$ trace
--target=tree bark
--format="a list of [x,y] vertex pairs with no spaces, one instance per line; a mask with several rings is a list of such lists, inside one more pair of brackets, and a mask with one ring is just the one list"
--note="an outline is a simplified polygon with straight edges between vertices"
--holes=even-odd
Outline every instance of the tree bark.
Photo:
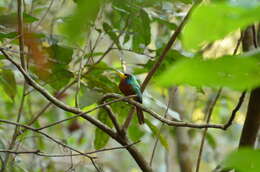
[[[183,172],[192,172],[192,163],[190,149],[190,142],[188,134],[188,130],[187,128],[177,127],[175,128],[176,132],[176,136],[177,152],[178,160],[180,164],[180,171]],[[171,105],[170,103],[170,108],[174,110],[180,114],[180,116],[184,116],[185,114],[185,112],[184,108],[180,102],[180,98],[177,90],[175,92],[173,96],[173,91],[169,91],[170,94],[170,98],[174,100],[170,101],[173,103]]]
[[[257,134],[259,129],[260,123],[260,108],[259,104],[260,100],[260,87],[255,89],[251,92],[251,93],[245,121],[244,124],[241,137],[240,140],[239,147],[248,146],[254,148],[256,140],[257,140]],[[253,31],[253,27],[255,26],[249,26],[244,32],[244,37],[242,41],[243,49],[244,53],[245,52],[249,51],[255,48],[258,46],[254,43],[256,42],[256,37],[254,32]]]

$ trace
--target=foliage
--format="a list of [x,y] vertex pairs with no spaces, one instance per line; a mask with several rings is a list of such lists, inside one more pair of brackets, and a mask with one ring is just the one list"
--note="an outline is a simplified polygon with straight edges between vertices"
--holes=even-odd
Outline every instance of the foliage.
[[228,34],[235,31],[240,28],[243,29],[249,25],[260,20],[260,15],[256,12],[260,10],[260,4],[253,1],[245,1],[248,3],[244,3],[244,1],[238,1],[238,3],[233,3],[229,2],[225,3],[220,3],[204,4],[197,7],[193,12],[189,21],[185,27],[183,34],[183,42],[184,46],[188,49],[193,49],[197,50],[198,49],[207,43],[209,43],[215,40],[221,39]]
[[[227,56],[221,57],[217,59],[202,59],[201,57],[191,58],[184,59],[179,61],[169,69],[162,74],[158,80],[161,85],[166,86],[170,86],[174,84],[178,85],[183,84],[188,84],[199,87],[206,86],[218,88],[219,87],[228,87],[233,89],[242,90],[249,90],[255,88],[260,85],[260,79],[259,81],[260,72],[258,63],[259,53],[252,54],[243,56]],[[171,75],[171,80],[167,79]]]
[[[20,64],[24,55],[26,66],[26,73],[50,95],[42,94],[30,85],[15,66],[0,52],[0,119],[20,123],[35,128],[32,132],[18,126],[18,137],[14,137],[14,125],[0,124],[0,165],[7,158],[6,149],[19,152],[10,155],[7,171],[87,171],[97,171],[90,160],[81,155],[67,156],[77,153],[35,132],[40,130],[52,138],[81,152],[91,152],[96,150],[105,149],[102,153],[88,154],[95,157],[96,166],[103,171],[137,171],[140,164],[145,162],[148,164],[152,151],[156,150],[151,167],[156,171],[161,171],[172,164],[176,170],[187,171],[180,165],[184,155],[188,155],[185,160],[195,164],[200,143],[200,131],[195,128],[176,134],[175,127],[165,125],[160,129],[161,122],[145,112],[145,125],[139,125],[135,111],[130,122],[129,114],[134,107],[130,104],[120,100],[109,105],[120,127],[126,130],[112,139],[110,133],[93,125],[93,121],[106,126],[114,133],[116,129],[105,109],[100,104],[101,99],[108,93],[122,94],[118,87],[120,80],[115,71],[125,68],[127,73],[133,73],[142,82],[159,59],[163,58],[143,93],[143,106],[162,116],[168,108],[167,120],[174,118],[199,125],[205,122],[205,113],[210,105],[210,101],[218,88],[222,88],[222,93],[214,108],[210,123],[223,123],[228,119],[238,100],[241,91],[254,89],[260,86],[259,51],[244,53],[239,45],[238,51],[239,55],[230,55],[223,47],[233,51],[240,36],[240,31],[253,24],[258,25],[260,8],[259,2],[250,0],[213,0],[209,1],[173,0],[84,0],[62,1],[44,0],[22,1],[23,35],[18,31],[17,1],[2,0],[0,4],[0,47],[11,59]],[[203,166],[200,171],[210,171],[224,159],[222,166],[228,169],[234,168],[239,171],[258,171],[259,151],[243,149],[230,154],[225,160],[226,154],[236,149],[248,103],[244,103],[233,122],[232,126],[226,131],[212,129],[206,133],[206,141],[201,162]],[[172,35],[178,28],[194,1],[196,5],[168,52],[164,55],[165,48]],[[90,121],[79,117],[70,118],[78,113],[67,112],[64,104],[74,111],[83,110]],[[260,34],[259,26],[252,30],[257,38]],[[53,95],[60,104],[50,101]],[[131,148],[125,145],[140,141]],[[104,101],[108,103],[116,99],[109,98]],[[155,150],[154,146],[156,138],[159,142]],[[45,126],[49,126],[43,130],[37,129]],[[142,156],[142,160],[138,162],[137,158]],[[19,151],[28,152],[20,155]],[[215,52],[221,53],[218,58]],[[168,101],[172,96],[174,101]],[[27,153],[34,150],[39,152]]]
[[230,169],[234,169],[243,172],[256,172],[260,170],[259,159],[260,155],[260,151],[259,150],[255,150],[248,148],[242,148],[237,151],[231,153],[225,160],[223,164],[225,168]]

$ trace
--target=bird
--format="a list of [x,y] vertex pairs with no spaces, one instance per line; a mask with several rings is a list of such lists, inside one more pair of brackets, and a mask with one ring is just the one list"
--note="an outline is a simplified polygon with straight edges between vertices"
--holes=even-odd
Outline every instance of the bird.
[[[131,95],[135,95],[138,97],[134,97],[134,100],[142,104],[142,94],[140,86],[135,76],[131,74],[125,73],[123,73],[119,71],[117,71],[117,72],[121,79],[119,84],[119,88],[122,93],[127,96]],[[141,125],[144,124],[144,117],[142,109],[136,106],[136,110],[139,124]]]

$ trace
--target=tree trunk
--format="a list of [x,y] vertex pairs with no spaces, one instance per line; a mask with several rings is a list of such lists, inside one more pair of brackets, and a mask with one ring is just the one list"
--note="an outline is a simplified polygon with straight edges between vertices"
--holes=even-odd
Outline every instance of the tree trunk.
[[[260,100],[260,88],[255,88],[251,93],[245,121],[243,128],[242,133],[240,140],[239,147],[246,146],[248,146],[254,148],[256,140],[257,140],[257,134],[259,129],[260,123],[260,108],[259,104]],[[242,42],[243,46],[243,51],[246,52],[252,50],[253,48],[257,48],[255,34],[252,28],[255,26],[249,26],[244,32],[244,37]]]
[[[188,134],[188,130],[187,128],[177,127],[175,128],[176,132],[176,136],[177,152],[178,160],[180,164],[180,168],[181,172],[192,172],[192,163],[190,149],[190,142]],[[172,100],[172,104],[170,104],[170,108],[174,110],[180,114],[180,116],[184,116],[185,115],[185,111],[184,108],[180,102],[180,99],[177,91],[176,90],[173,96],[173,91],[169,91],[170,97]]]

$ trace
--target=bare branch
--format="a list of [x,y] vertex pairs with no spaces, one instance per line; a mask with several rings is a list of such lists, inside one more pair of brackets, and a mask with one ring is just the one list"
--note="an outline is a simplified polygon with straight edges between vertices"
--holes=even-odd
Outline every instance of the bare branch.
[[91,116],[82,113],[84,113],[84,112],[77,108],[71,107],[67,105],[50,94],[46,89],[41,86],[30,77],[19,64],[18,64],[11,58],[6,54],[4,50],[0,48],[0,50],[6,58],[7,59],[13,64],[17,67],[17,68],[23,75],[30,85],[33,87],[47,99],[55,105],[64,110],[75,114],[84,114],[80,116],[87,120],[101,129],[111,136],[112,138],[116,138],[116,136],[114,132],[108,127],[102,123]]
[[54,0],[51,0],[51,1],[47,9],[44,14],[41,18],[39,22],[37,24],[33,29],[36,30],[42,23],[45,18],[49,12],[54,2]]
[[[0,149],[0,152],[10,153],[17,154],[35,154],[39,156],[50,157],[59,157],[76,156],[81,156],[83,155],[79,153],[73,154],[48,154],[44,153],[39,150],[26,151],[22,151],[6,150]],[[125,146],[120,146],[116,147],[108,148],[101,149],[90,152],[87,152],[83,154],[87,155],[93,154],[100,153],[113,150],[124,149],[128,147],[132,146],[139,143],[141,141],[136,141],[138,142],[135,142]]]
[[95,158],[93,157],[92,157],[73,148],[57,140],[45,133],[29,126],[14,122],[13,122],[6,120],[0,119],[0,122],[8,124],[17,126],[25,128],[32,131],[40,134],[46,137],[56,143],[71,150],[80,154],[89,158]]
[[190,9],[187,14],[184,18],[180,24],[176,29],[172,36],[168,42],[162,53],[158,59],[156,63],[155,63],[143,82],[141,87],[142,91],[143,92],[146,87],[154,74],[157,70],[166,56],[171,47],[175,42],[177,38],[181,32],[186,22],[194,8],[196,7],[197,3],[197,1]]
[[[151,156],[149,165],[152,166],[153,160],[153,159],[155,152],[159,139],[161,133],[164,125],[164,123],[162,123],[159,129],[159,131],[156,137],[156,138],[153,149],[152,154]],[[168,114],[169,107],[172,102],[172,100],[170,96],[169,97],[169,98],[166,110],[165,109],[164,116],[162,117],[166,118],[167,116],[167,112]],[[173,92],[174,95],[177,90],[177,87],[176,87]],[[169,95],[173,93],[168,93],[168,95]]]
[[[186,16],[184,18],[180,24],[176,29],[172,36],[168,42],[162,53],[158,59],[156,63],[154,63],[154,64],[149,72],[146,77],[141,86],[141,91],[143,92],[154,74],[157,70],[163,61],[171,47],[175,42],[178,36],[181,32],[183,28],[193,9],[196,7],[197,3],[198,2],[195,2],[188,12]],[[126,121],[124,123],[122,128],[124,132],[127,129],[130,124],[133,117],[133,114],[135,109],[133,107],[130,111]]]
[[[208,124],[210,121],[211,116],[214,108],[218,99],[219,98],[222,91],[222,88],[220,88],[217,93],[215,97],[215,98],[212,99],[209,106],[206,114],[207,116],[206,123]],[[208,128],[205,128],[203,132],[203,136],[202,137],[200,146],[199,153],[196,165],[196,172],[199,172],[200,165],[201,159],[202,154],[204,145],[207,132]]]
[[[166,124],[170,126],[182,127],[199,128],[214,128],[223,129],[223,125],[219,124],[197,124],[181,121],[174,119],[176,121],[166,119],[161,116],[160,115],[141,104],[133,100],[129,99],[123,99],[122,101],[128,102],[128,103],[138,107],[142,109],[142,110],[146,112],[155,118]],[[122,96],[117,94],[106,94],[103,99],[114,98],[122,98]]]
[[244,100],[246,93],[246,91],[244,91],[240,96],[239,100],[236,106],[232,111],[230,118],[227,122],[228,123],[224,124],[224,130],[225,130],[231,126],[237,112],[240,108]]
[[122,97],[118,99],[116,99],[112,101],[105,103],[99,105],[83,113],[81,113],[71,117],[58,121],[51,124],[49,124],[43,127],[36,129],[39,130],[45,129],[56,125],[57,125],[66,121],[68,121],[79,117],[83,115],[94,111],[105,106],[116,102],[121,101],[124,99],[130,98],[135,96],[128,96],[126,97]]

